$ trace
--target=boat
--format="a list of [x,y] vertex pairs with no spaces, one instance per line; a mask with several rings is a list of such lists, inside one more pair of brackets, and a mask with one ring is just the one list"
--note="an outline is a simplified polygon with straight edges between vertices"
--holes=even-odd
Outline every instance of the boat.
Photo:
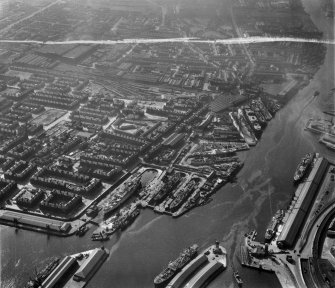
[[108,201],[106,205],[103,210],[105,219],[106,218],[108,218],[112,213],[114,211],[128,199],[136,192],[140,190],[142,187],[140,179],[140,177],[136,178],[138,179],[131,179],[121,185]]
[[105,233],[100,232],[100,233],[93,234],[91,237],[92,241],[105,241],[109,240],[109,236]]
[[160,274],[155,277],[154,281],[155,287],[165,287],[168,282],[186,265],[193,259],[196,257],[198,250],[198,246],[199,245],[195,244],[183,250],[181,254],[173,261],[169,263],[168,267],[165,268]]
[[181,174],[177,173],[170,178],[168,182],[164,184],[164,185],[157,194],[153,197],[152,202],[156,204],[154,205],[157,205],[163,201],[179,184],[180,183],[182,178]]
[[76,236],[77,235],[80,237],[84,235],[85,235],[85,234],[89,229],[86,225],[82,225],[84,226],[79,227],[76,232]]
[[196,182],[195,180],[191,180],[186,186],[183,190],[183,188],[178,191],[178,193],[174,199],[170,204],[169,209],[172,211],[176,211],[186,200],[193,192],[196,186]]
[[[182,268],[180,272],[175,275],[168,284],[167,287],[181,287],[181,283],[184,283],[183,287],[203,287],[211,281],[217,275],[224,270],[227,266],[227,253],[225,248],[221,246],[217,240],[214,245],[212,245],[206,249]],[[185,279],[187,279],[187,283],[185,283]]]
[[266,242],[270,242],[273,238],[275,236],[276,230],[279,224],[282,220],[284,215],[284,211],[280,209],[276,212],[276,213],[272,218],[266,230],[265,235],[265,240]]
[[127,211],[126,211],[124,215],[119,219],[118,224],[118,228],[122,230],[126,229],[136,218],[140,213],[140,210],[137,208],[131,208]]
[[315,154],[313,153],[309,153],[304,157],[303,157],[296,170],[294,176],[294,182],[299,182],[305,175],[308,169],[313,161]]
[[240,276],[238,272],[239,271],[235,271],[233,274],[233,275],[238,286],[238,287],[242,287],[243,285],[243,281]]
[[30,279],[26,285],[25,284],[25,288],[35,288],[40,287],[40,286],[44,281],[58,265],[60,261],[60,259],[61,258],[57,257],[51,260],[48,265],[44,266],[46,267],[40,271],[39,272],[35,271],[35,277],[34,279]]

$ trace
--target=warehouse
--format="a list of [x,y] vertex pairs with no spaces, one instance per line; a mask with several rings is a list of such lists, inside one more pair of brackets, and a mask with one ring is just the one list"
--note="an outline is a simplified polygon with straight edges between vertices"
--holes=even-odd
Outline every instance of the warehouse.
[[92,251],[87,259],[80,267],[73,277],[74,280],[79,282],[80,281],[87,281],[92,277],[95,272],[107,257],[107,252],[102,248],[97,248]]

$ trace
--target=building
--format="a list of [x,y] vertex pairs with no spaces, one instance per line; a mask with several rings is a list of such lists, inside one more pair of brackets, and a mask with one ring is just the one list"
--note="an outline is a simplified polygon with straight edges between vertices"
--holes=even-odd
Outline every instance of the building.
[[104,248],[97,248],[92,251],[90,255],[87,259],[80,267],[73,277],[74,280],[79,282],[80,281],[86,281],[90,279],[93,275],[97,269],[103,262],[107,257],[108,254]]
[[78,262],[74,258],[70,256],[66,256],[60,263],[45,280],[39,288],[48,288],[59,287],[57,284],[61,281],[66,274],[69,273],[70,269],[75,266]]
[[182,133],[174,133],[169,136],[169,137],[164,140],[162,144],[165,146],[172,147],[176,147],[184,138],[184,134]]

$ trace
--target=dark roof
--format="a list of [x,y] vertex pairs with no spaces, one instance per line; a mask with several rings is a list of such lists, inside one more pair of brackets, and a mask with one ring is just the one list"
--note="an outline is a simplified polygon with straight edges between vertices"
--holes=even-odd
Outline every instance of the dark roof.
[[223,110],[227,109],[241,103],[246,100],[247,100],[247,97],[243,95],[219,95],[210,105],[210,107],[213,112],[219,112]]
[[161,144],[169,146],[173,146],[175,145],[184,138],[184,134],[182,133],[175,133],[171,134],[166,140],[163,140],[165,141]]

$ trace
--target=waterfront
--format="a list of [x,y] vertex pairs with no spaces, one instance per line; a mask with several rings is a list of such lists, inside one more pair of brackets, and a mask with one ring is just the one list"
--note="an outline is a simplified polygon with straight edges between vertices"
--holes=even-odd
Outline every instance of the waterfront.
[[[209,287],[232,286],[233,278],[230,266],[234,260],[234,264],[240,271],[241,276],[248,287],[280,287],[274,275],[267,274],[240,268],[236,256],[238,251],[237,246],[242,235],[249,230],[257,229],[260,236],[264,234],[266,225],[277,208],[285,208],[294,190],[291,180],[300,157],[311,150],[318,151],[333,160],[332,152],[319,144],[316,137],[303,129],[307,120],[324,108],[324,102],[329,90],[334,87],[334,47],[329,45],[325,63],[308,86],[290,101],[275,117],[269,124],[257,146],[244,153],[245,165],[238,175],[238,180],[236,184],[225,186],[213,196],[214,201],[205,206],[196,209],[177,219],[156,214],[148,210],[143,211],[134,224],[120,235],[113,236],[112,240],[104,244],[111,250],[111,255],[88,287],[153,287],[152,281],[157,273],[185,247],[193,243],[198,243],[201,250],[217,239],[221,241],[228,253],[228,269],[217,278]],[[15,232],[13,228],[1,226],[1,279],[2,287],[21,287],[33,273],[33,267],[42,265],[51,256],[62,256],[97,247],[97,243],[91,242],[89,232],[85,237],[57,238],[26,231]],[[313,10],[313,19],[320,29],[331,27],[330,20],[325,18],[320,12]],[[312,0],[304,0],[308,13],[318,4]],[[320,90],[320,96],[314,100],[313,95],[315,90]],[[325,38],[333,37],[332,31],[327,32]]]

